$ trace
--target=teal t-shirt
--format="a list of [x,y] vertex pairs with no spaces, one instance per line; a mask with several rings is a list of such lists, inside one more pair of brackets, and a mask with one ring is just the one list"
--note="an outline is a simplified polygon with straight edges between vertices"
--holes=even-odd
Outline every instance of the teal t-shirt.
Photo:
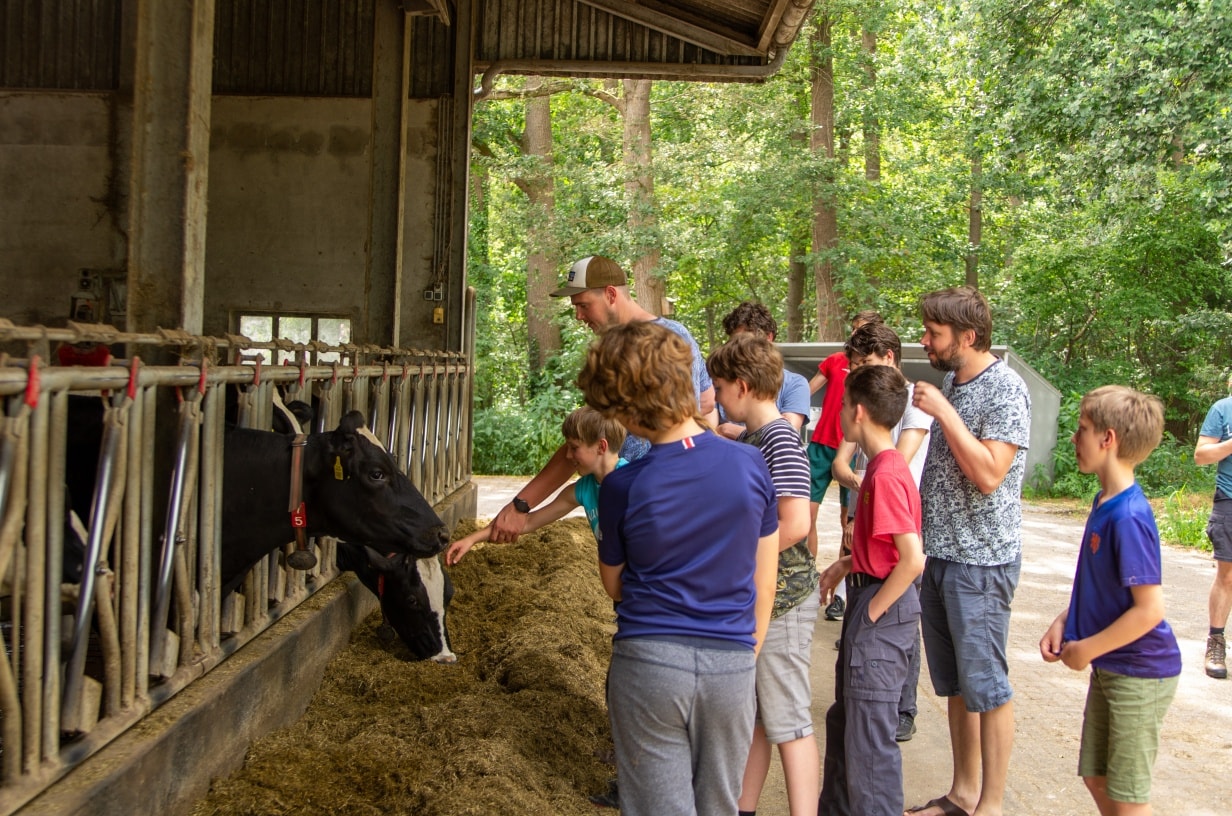
[[[1200,431],[1200,436],[1210,437],[1222,442],[1232,437],[1232,397],[1227,397],[1214,404],[1209,411]],[[1216,486],[1219,492],[1232,498],[1232,455],[1217,462]]]
[[[598,500],[600,484],[594,475],[589,474],[580,478],[574,485],[575,497],[584,510],[593,533],[598,537]],[[616,464],[616,468],[620,468],[629,462],[622,457]]]

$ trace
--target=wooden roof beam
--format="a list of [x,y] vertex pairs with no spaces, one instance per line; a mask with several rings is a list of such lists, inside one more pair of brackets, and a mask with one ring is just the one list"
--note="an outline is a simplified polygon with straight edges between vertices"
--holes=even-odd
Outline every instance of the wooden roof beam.
[[582,3],[726,56],[766,57],[766,51],[756,48],[736,32],[723,28],[708,28],[629,0],[578,0]]

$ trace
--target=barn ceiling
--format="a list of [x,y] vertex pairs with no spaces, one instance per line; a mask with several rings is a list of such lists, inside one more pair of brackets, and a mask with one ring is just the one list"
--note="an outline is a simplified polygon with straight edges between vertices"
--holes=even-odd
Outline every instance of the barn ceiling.
[[681,0],[669,3],[656,0],[478,0],[476,11],[476,66],[479,70],[563,75],[630,76],[667,79],[733,80],[761,78],[776,70],[794,40],[815,0]]

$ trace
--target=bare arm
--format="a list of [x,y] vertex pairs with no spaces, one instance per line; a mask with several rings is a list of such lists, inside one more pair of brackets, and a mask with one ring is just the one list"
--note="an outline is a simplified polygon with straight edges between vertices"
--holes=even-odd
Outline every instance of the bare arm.
[[1222,442],[1213,437],[1205,436],[1199,436],[1194,453],[1195,464],[1201,466],[1215,464],[1232,455],[1232,438]]
[[933,418],[944,431],[947,443],[963,474],[985,495],[992,493],[1004,480],[1012,465],[1018,446],[1004,441],[979,439],[971,433],[953,407],[940,391],[930,383],[922,381],[915,385],[913,400],[915,406]]
[[1089,637],[1065,643],[1061,648],[1060,658],[1070,669],[1081,670],[1087,667],[1092,660],[1137,640],[1153,629],[1164,617],[1164,599],[1161,584],[1132,586],[1133,605],[1105,629]]
[[900,435],[895,447],[903,457],[906,462],[910,463],[918,451],[924,439],[929,434],[927,430],[919,428],[912,428],[901,431]]
[[793,412],[782,413],[783,418],[796,430],[799,431],[803,426],[806,418],[803,415]]
[[779,496],[777,500],[779,528],[778,537],[778,551],[785,551],[807,536],[810,522],[809,501],[808,497],[790,496]]
[[838,448],[832,466],[832,475],[839,484],[851,490],[858,490],[860,486],[860,477],[851,469],[851,462],[856,452],[857,447],[855,443],[845,439]]
[[767,632],[770,621],[776,589],[778,567],[779,537],[777,531],[759,538],[756,558],[755,575],[755,614],[756,626],[754,635],[755,639],[755,654],[759,653]]
[[717,433],[725,438],[732,440],[737,440],[742,432],[745,430],[745,426],[736,423],[726,422],[718,425],[716,429]]
[[[701,392],[699,396],[699,409],[701,416],[709,421],[712,414],[715,414],[715,422],[717,422],[717,412],[714,388],[712,386]],[[713,422],[710,427],[715,427]]]
[[869,602],[868,611],[869,619],[875,622],[895,603],[922,572],[924,567],[924,557],[920,537],[916,532],[894,534],[893,538],[900,557],[898,562]]
[[[534,478],[519,491],[518,495],[534,508],[562,486],[574,471],[574,466],[568,460],[565,454],[565,447],[562,445]],[[510,502],[502,508],[493,522],[490,540],[501,543],[512,543],[524,531],[529,514],[519,513]]]
[[819,372],[812,377],[809,381],[809,387],[810,395],[814,394],[827,384],[828,378]]
[[[570,486],[559,492],[552,502],[527,514],[523,533],[530,533],[562,518],[581,503],[577,501],[574,485]],[[489,525],[452,543],[446,551],[446,564],[451,566],[457,564],[476,542],[489,540],[494,525]]]
[[599,566],[600,576],[605,590],[609,596],[614,601],[619,602],[621,598],[622,581],[621,578],[624,568],[624,564],[613,566],[605,564],[600,561]]

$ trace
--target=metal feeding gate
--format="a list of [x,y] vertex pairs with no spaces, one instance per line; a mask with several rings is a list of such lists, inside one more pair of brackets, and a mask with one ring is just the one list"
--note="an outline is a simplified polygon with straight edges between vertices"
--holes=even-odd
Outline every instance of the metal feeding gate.
[[[0,320],[0,342],[28,344],[26,358],[0,357],[0,621],[5,649],[0,660],[0,814],[10,814],[261,632],[335,576],[333,540],[317,540],[317,566],[304,572],[283,566],[294,540],[249,571],[240,589],[221,598],[219,580],[224,431],[230,394],[232,421],[243,427],[270,429],[276,398],[315,403],[313,431],[332,430],[345,412],[356,409],[431,505],[470,481],[471,363],[462,353],[283,342],[257,343],[242,337],[211,338],[166,331],[150,335],[120,333],[103,326],[70,325],[69,329],[21,328]],[[84,399],[103,417],[88,518],[73,520],[66,493],[67,463],[76,444],[69,406]],[[47,364],[54,342],[124,345],[127,357],[96,366]],[[283,365],[234,364],[249,348],[289,352],[293,360]],[[65,547],[83,544],[83,565],[78,581],[65,581]],[[341,362],[321,366],[306,362],[321,352],[335,352]],[[180,359],[176,365],[144,365],[141,351],[150,359]]]

